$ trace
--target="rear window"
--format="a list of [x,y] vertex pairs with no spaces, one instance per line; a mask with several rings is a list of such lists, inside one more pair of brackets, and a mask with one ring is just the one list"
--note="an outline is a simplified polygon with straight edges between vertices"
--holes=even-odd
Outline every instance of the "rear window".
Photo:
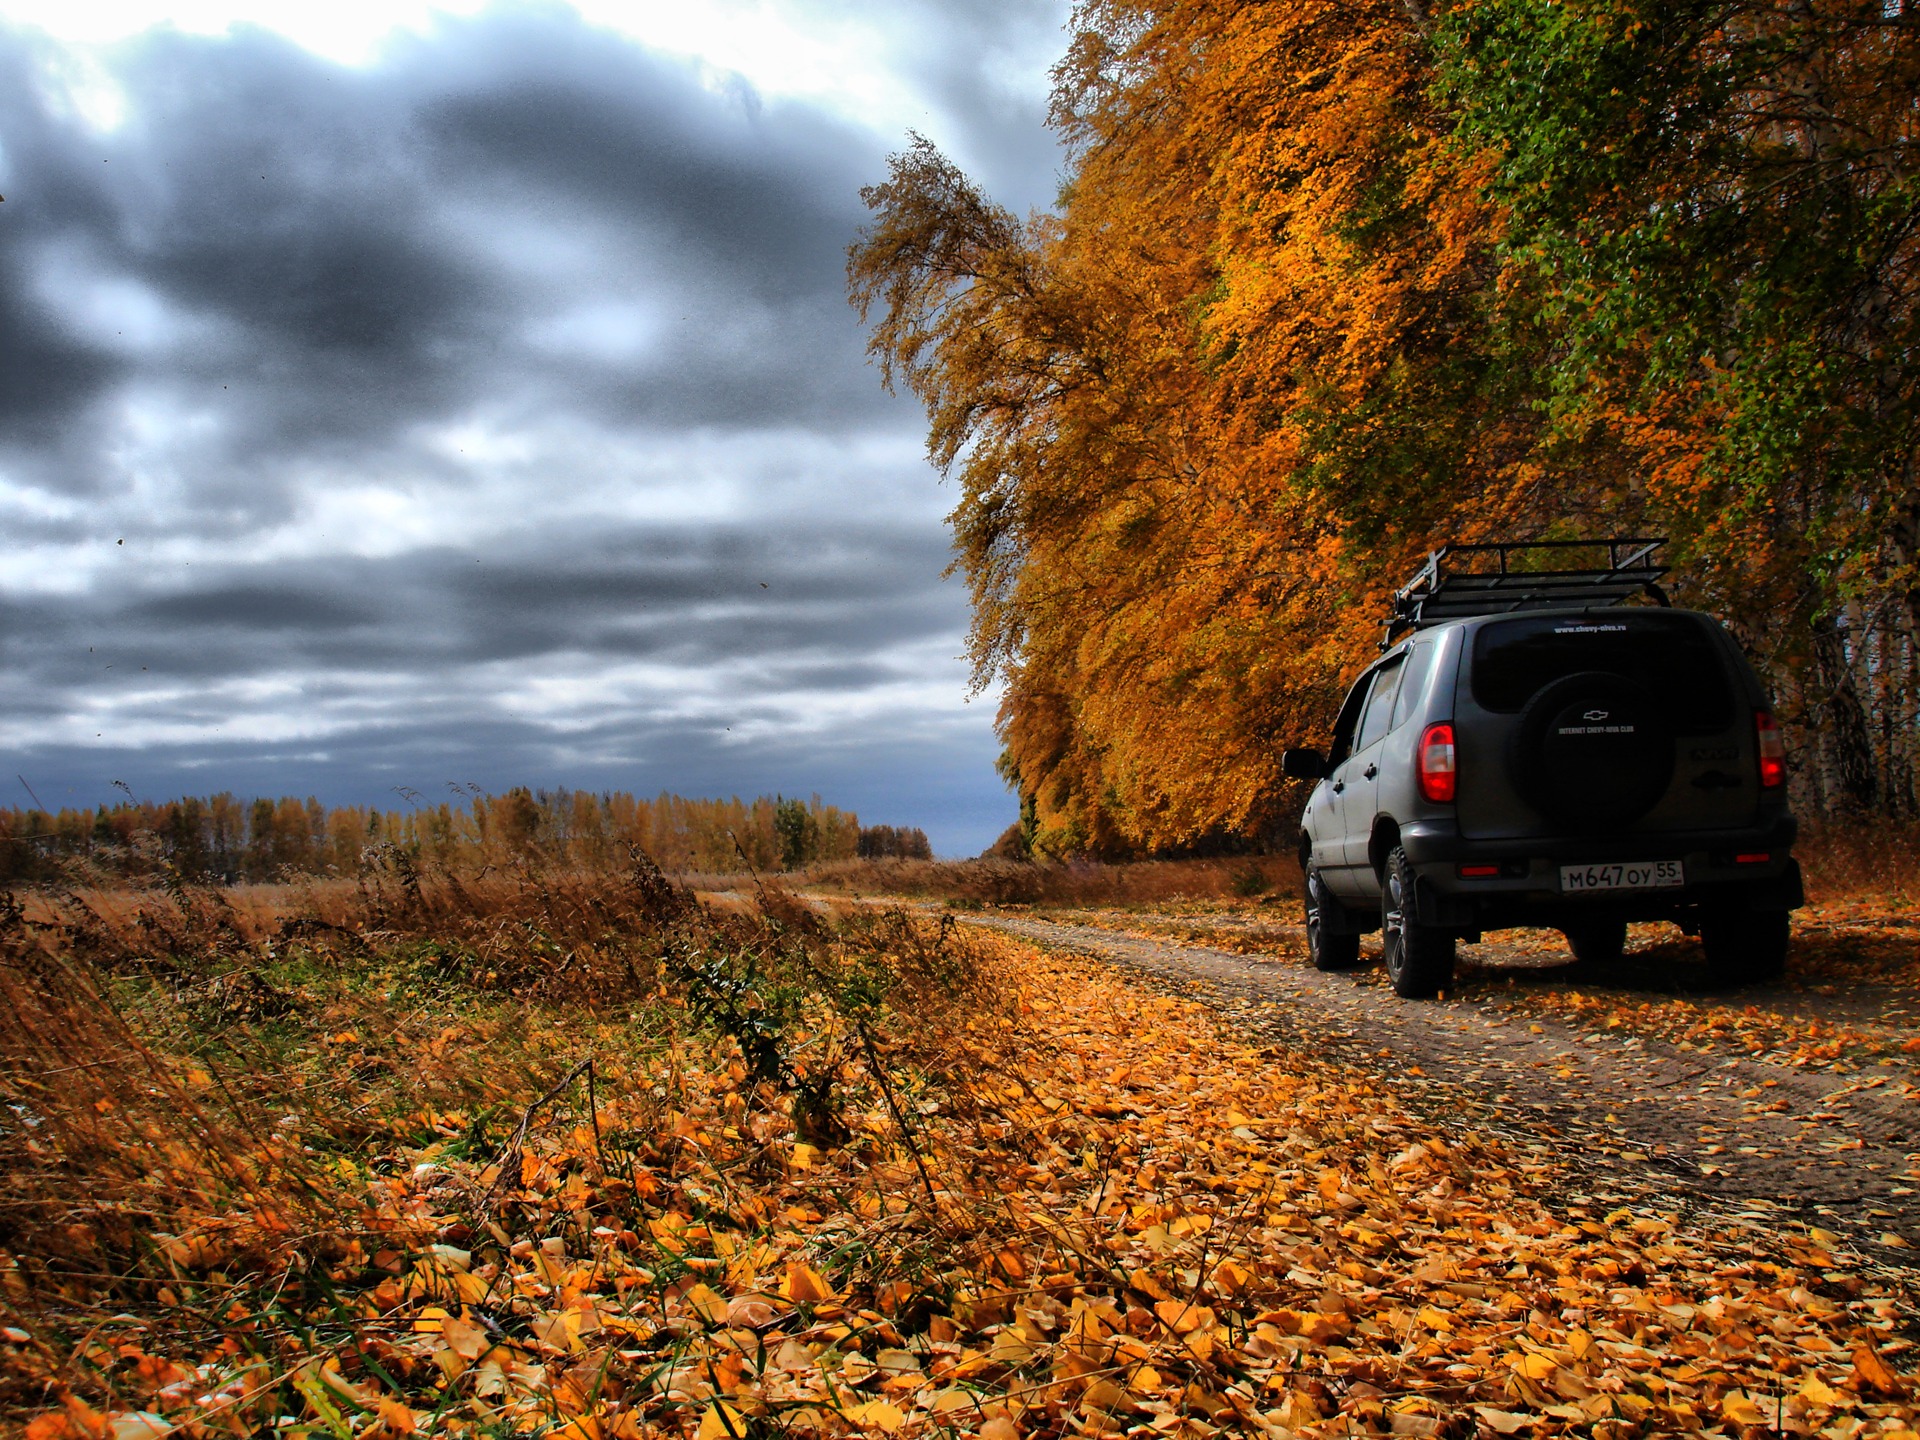
[[1475,636],[1471,683],[1473,698],[1484,709],[1498,713],[1517,713],[1540,688],[1570,674],[1603,670],[1639,683],[1663,706],[1680,734],[1703,734],[1725,729],[1733,718],[1733,697],[1719,650],[1696,622],[1678,615],[1655,614],[1535,616],[1498,622],[1482,627]]

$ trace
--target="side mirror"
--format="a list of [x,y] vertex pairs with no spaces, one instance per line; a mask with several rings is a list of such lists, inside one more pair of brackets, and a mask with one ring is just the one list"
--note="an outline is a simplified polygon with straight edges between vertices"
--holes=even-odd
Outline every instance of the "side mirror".
[[1291,748],[1283,750],[1281,758],[1282,774],[1294,779],[1317,780],[1324,778],[1328,772],[1326,757],[1318,749],[1306,748]]

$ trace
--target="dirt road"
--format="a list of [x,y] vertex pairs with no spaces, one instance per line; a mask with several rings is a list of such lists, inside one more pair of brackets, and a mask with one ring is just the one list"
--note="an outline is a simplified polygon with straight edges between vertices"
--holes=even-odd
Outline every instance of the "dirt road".
[[[1213,1007],[1246,1039],[1272,1046],[1277,1064],[1294,1048],[1339,1058],[1390,1084],[1409,1109],[1435,1125],[1492,1131],[1533,1160],[1546,1184],[1580,1202],[1653,1198],[1675,1212],[1737,1217],[1750,1226],[1814,1225],[1833,1232],[1869,1266],[1901,1273],[1909,1284],[1920,1271],[1920,1106],[1910,1065],[1885,1065],[1838,1073],[1788,1063],[1788,1056],[1707,1054],[1644,1035],[1574,1027],[1517,1010],[1469,984],[1456,999],[1400,1002],[1371,975],[1317,973],[1306,965],[1024,916],[974,915],[968,921],[1129,969]],[[1723,1002],[1739,1009],[1752,998],[1732,994]]]

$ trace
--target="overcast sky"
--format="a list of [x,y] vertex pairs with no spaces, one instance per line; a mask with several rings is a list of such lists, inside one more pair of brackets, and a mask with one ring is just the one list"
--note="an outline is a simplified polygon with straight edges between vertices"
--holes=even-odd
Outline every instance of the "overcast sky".
[[943,579],[952,496],[924,463],[922,413],[882,392],[845,294],[845,249],[866,215],[857,195],[916,128],[1018,211],[1052,201],[1060,157],[1043,125],[1048,68],[1062,50],[1066,0],[675,0],[669,5],[253,6],[218,0],[190,8],[0,0],[0,735],[7,805],[113,803],[121,779],[144,799],[227,791],[399,806],[395,786],[444,795],[448,782],[716,794],[817,793],[873,822],[922,825],[945,855],[979,851],[1015,816],[993,768],[992,696],[966,701],[964,588]]

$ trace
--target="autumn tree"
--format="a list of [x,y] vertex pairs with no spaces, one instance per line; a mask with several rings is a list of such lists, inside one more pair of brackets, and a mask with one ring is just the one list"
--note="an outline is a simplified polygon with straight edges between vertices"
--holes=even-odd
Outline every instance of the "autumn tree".
[[1018,222],[992,205],[923,140],[896,159],[890,180],[864,193],[876,217],[851,254],[850,280],[887,380],[910,387],[929,408],[931,458],[961,483],[954,519],[958,563],[973,584],[977,678],[1003,677],[1004,768],[1033,818],[1032,842],[1041,853],[1177,848],[1269,835],[1287,811],[1276,759],[1284,742],[1317,726],[1362,646],[1384,583],[1449,515],[1472,515],[1489,468],[1474,456],[1502,438],[1485,417],[1510,411],[1477,351],[1463,345],[1485,277],[1482,210],[1437,177],[1445,160],[1427,113],[1425,39],[1402,7],[1384,2],[1343,7],[1296,4],[1085,5],[1057,80],[1054,115],[1073,157],[1059,215]]
[[1056,214],[1013,218],[918,137],[865,196],[874,218],[851,252],[848,279],[884,375],[927,405],[931,460],[958,483],[956,562],[973,587],[976,680],[1002,679],[1003,764],[1039,853],[1117,853],[1275,839],[1291,798],[1275,769],[1281,744],[1324,727],[1340,683],[1364,660],[1388,590],[1441,542],[1671,531],[1680,597],[1727,614],[1770,672],[1815,759],[1800,780],[1812,802],[1912,808],[1916,577],[1911,334],[1913,24],[1878,4],[1721,5],[1487,0],[1459,4],[1089,0],[1056,76],[1053,116],[1071,159]]
[[1558,433],[1605,436],[1630,451],[1657,521],[1675,536],[1688,590],[1737,622],[1798,711],[1816,804],[1913,813],[1915,630],[1920,621],[1920,397],[1915,361],[1920,184],[1913,171],[1920,18],[1877,0],[1799,0],[1795,3],[1485,0],[1450,10],[1438,30],[1442,85],[1460,140],[1487,164],[1485,191],[1503,210],[1503,320],[1543,329],[1554,343],[1540,354]]

